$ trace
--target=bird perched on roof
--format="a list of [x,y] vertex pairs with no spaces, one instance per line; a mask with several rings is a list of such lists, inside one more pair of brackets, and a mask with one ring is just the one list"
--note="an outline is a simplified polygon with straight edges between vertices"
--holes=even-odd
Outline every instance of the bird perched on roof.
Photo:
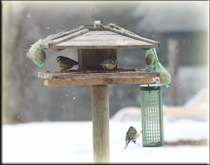
[[58,56],[56,59],[60,67],[61,68],[66,69],[64,70],[71,69],[73,66],[78,65],[78,62],[75,61],[67,57],[62,56]]
[[103,66],[102,67],[106,70],[110,70],[114,69],[117,64],[117,60],[113,57],[109,58],[108,58],[102,61],[104,62],[101,63],[99,64]]
[[136,145],[136,139],[141,135],[139,134],[138,134],[135,128],[131,126],[130,128],[129,126],[128,132],[127,130],[125,141],[126,141],[126,145],[124,149],[126,149],[126,148],[130,142],[134,142]]

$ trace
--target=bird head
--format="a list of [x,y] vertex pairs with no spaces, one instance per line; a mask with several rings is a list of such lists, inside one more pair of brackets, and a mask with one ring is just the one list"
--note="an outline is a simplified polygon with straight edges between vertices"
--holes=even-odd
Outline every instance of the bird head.
[[129,126],[128,132],[135,130],[135,129],[132,125],[130,128]]
[[55,60],[58,62],[61,58],[61,56],[58,56]]

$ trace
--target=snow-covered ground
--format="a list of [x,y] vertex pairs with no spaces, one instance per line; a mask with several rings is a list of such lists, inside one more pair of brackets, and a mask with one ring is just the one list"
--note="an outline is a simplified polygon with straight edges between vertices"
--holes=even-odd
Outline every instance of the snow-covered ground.
[[[3,147],[2,148],[3,163],[80,163],[93,163],[92,129],[92,121],[85,121],[83,122],[37,122],[24,124],[10,125],[6,125],[2,126],[3,139],[2,140]],[[142,148],[144,147],[131,143],[124,151],[125,143],[125,135],[127,130],[130,126],[134,126],[137,130],[139,132],[141,128],[141,121],[114,121],[110,119],[110,163],[146,163],[150,162],[155,163],[170,162],[168,163],[190,162],[195,163],[199,162],[204,163],[209,163],[209,146],[188,146],[190,145],[182,146],[168,146],[152,148]],[[164,120],[164,139],[168,142],[172,142],[182,140],[194,140],[209,139],[209,121],[196,121],[188,119],[181,119],[172,121]],[[137,142],[142,144],[140,137]]]

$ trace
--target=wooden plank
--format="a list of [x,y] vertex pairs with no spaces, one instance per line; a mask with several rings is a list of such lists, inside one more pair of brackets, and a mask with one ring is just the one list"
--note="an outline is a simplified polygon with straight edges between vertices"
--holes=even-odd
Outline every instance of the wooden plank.
[[[134,34],[134,33],[130,31],[118,26],[114,24],[110,23],[109,26],[112,28],[114,28],[123,32]],[[104,26],[103,25],[103,27],[104,27]]]
[[[81,50],[77,53],[79,53],[79,69],[80,71],[84,71],[88,69],[94,69],[94,66],[96,66],[104,60],[105,58],[110,57],[115,57],[113,58],[117,59],[117,50],[115,49],[78,49]],[[99,68],[102,69],[102,67]]]
[[51,38],[50,40],[52,40],[60,38],[71,34],[81,30],[85,27],[83,26],[82,26],[78,28],[67,32],[61,32],[56,34],[52,37]]
[[96,53],[97,55],[97,50],[95,49],[89,49],[85,50],[83,49],[79,49],[81,50],[79,56],[80,56],[80,60],[79,62],[81,61],[81,63],[79,63],[79,69],[81,71],[87,70],[87,66],[89,62],[90,64],[92,59],[94,63],[94,58],[92,58]]
[[89,32],[85,34],[83,34],[84,36],[95,35],[116,35],[116,33],[109,30],[95,30],[89,29]]
[[[60,38],[68,35],[68,36],[73,33],[80,31],[82,28],[83,30],[83,26],[82,26],[78,28],[70,31],[68,32],[61,32],[57,34],[53,37],[49,36],[47,37],[51,37],[51,39],[46,41],[42,43],[41,44],[40,46],[44,49],[49,49],[49,45],[48,45],[52,40]],[[57,49],[59,50],[55,49],[53,50],[58,51],[64,50],[62,49]]]
[[110,46],[111,48],[112,44],[114,46],[151,46],[149,45],[153,46],[152,44],[140,41],[134,40],[121,40],[115,39],[117,40],[96,40],[98,41],[90,40],[77,40],[71,41],[73,40],[66,41],[57,45],[53,46],[56,48],[62,47],[75,46]]
[[[43,49],[49,49],[49,45],[55,45],[51,47],[54,49],[60,50],[65,49],[111,49],[132,48],[139,48],[147,50],[155,47],[156,48],[160,46],[160,43],[156,41],[150,40],[139,36],[126,33],[120,31],[112,28],[109,29],[111,30],[98,30],[97,28],[97,31],[90,29],[89,30],[89,31],[82,35],[77,37],[75,36],[72,38],[68,38],[68,36],[60,38],[56,40],[54,40],[48,44],[48,42],[40,44]],[[84,30],[88,30],[89,29],[84,29]],[[67,37],[68,39],[65,38]]]
[[51,79],[99,79],[116,78],[136,78],[153,77],[158,77],[160,75],[159,72],[153,71],[149,72],[132,72],[114,73],[64,73],[54,74],[43,72],[38,72],[38,77],[40,78],[49,79],[53,80]]
[[103,85],[101,86],[92,86],[92,114],[93,134],[93,155],[94,163],[109,163],[110,161],[110,153],[109,134],[109,94],[108,87],[107,85]]
[[87,41],[85,42],[90,41],[115,41],[119,40],[124,41],[136,41],[135,39],[120,35],[116,34],[117,35],[101,35],[87,36],[83,36],[85,35],[79,36],[77,37],[72,39],[71,41],[78,41],[76,42],[81,41]]
[[85,63],[83,62],[82,53],[82,49],[78,49],[78,64],[79,62],[78,69],[80,71],[84,70],[86,69],[82,66],[86,66],[82,63]]
[[47,86],[67,86],[84,85],[100,85],[117,84],[150,84],[154,82],[153,79],[153,77],[144,77],[142,78],[115,78],[97,79],[57,79],[53,80],[45,79],[44,81],[44,85]]
[[154,45],[152,44],[147,43],[139,41],[127,41],[119,40],[113,41],[115,40],[105,41],[74,41],[69,40],[69,41],[64,42],[54,46],[55,49],[110,49],[127,48],[136,48],[149,49],[154,48]]
[[[130,48],[139,48],[147,50],[153,48],[154,46],[153,44],[145,43],[140,41],[128,40],[113,40],[101,41],[97,39],[97,40],[90,41],[85,40],[87,41],[72,40],[66,41],[57,45],[53,46],[53,49],[61,50],[64,49],[113,49]],[[48,44],[42,44],[42,48],[45,49],[49,49]]]
[[126,33],[122,31],[116,29],[110,28],[111,31],[118,33],[122,35],[124,35],[138,40],[142,40],[141,41],[153,44],[155,48],[158,48],[160,45],[160,43],[156,41],[141,37],[142,36],[135,35],[128,33]]
[[69,35],[65,36],[64,37],[49,41],[48,44],[49,48],[53,47],[53,46],[66,41],[73,38],[88,32],[89,30],[88,29],[84,29],[84,30],[79,31]]

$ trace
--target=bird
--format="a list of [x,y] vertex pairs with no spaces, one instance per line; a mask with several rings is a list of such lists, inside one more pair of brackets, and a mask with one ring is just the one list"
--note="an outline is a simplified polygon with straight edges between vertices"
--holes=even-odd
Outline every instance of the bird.
[[62,56],[58,56],[56,59],[61,69],[62,67],[64,70],[71,69],[73,66],[78,65],[78,62],[74,61],[74,60],[67,57]]
[[110,58],[106,58],[105,61],[104,59],[102,63],[99,64],[103,66],[102,67],[106,70],[110,70],[114,69],[118,62],[114,57],[108,57]]
[[131,127],[129,127],[128,131],[127,131],[125,140],[126,144],[125,148],[123,149],[127,149],[126,148],[130,142],[134,142],[136,145],[136,140],[140,135],[132,125]]

